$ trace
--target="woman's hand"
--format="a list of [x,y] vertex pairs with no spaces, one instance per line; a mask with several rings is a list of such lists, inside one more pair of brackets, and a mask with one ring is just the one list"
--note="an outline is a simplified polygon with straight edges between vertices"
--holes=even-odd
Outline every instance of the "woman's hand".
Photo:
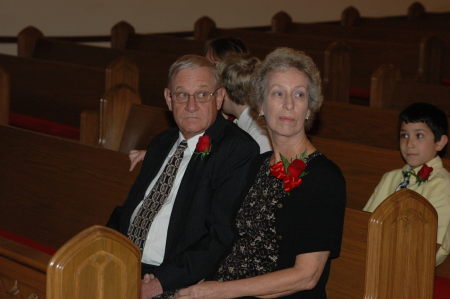
[[143,161],[146,153],[148,151],[144,150],[131,150],[129,153],[129,158],[131,163],[129,171],[131,172],[139,162]]
[[212,281],[208,281],[204,282],[201,282],[197,284],[181,290],[177,291],[175,298],[187,299],[191,298],[200,299],[215,299],[226,298],[220,290],[222,282]]

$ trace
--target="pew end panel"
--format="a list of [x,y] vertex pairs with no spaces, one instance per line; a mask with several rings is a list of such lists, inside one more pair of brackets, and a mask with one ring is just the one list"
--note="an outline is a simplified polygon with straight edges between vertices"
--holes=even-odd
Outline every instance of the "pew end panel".
[[280,11],[273,16],[271,20],[271,31],[275,33],[280,33],[287,32],[289,28],[292,24],[292,19],[290,15],[284,11]]
[[106,91],[118,85],[127,85],[135,90],[139,90],[139,70],[138,65],[131,60],[125,56],[121,56],[110,62],[106,68],[105,89]]
[[199,18],[194,24],[194,39],[197,40],[201,41],[205,41],[209,39],[213,36],[214,36],[215,32],[217,29],[215,22],[210,18],[206,16]]
[[394,101],[393,94],[394,87],[401,78],[400,70],[392,64],[383,64],[372,74],[371,81],[370,98],[370,102],[369,106],[377,108],[385,108],[389,107],[391,102]]
[[153,138],[160,133],[168,128],[175,127],[176,125],[173,119],[172,114],[169,110],[157,107],[142,105],[132,105],[124,130],[119,151],[127,154],[132,149],[145,149]]
[[125,21],[121,21],[115,25],[111,28],[111,48],[124,50],[126,47],[128,40],[130,36],[131,35],[135,34],[135,31],[133,26]]
[[10,78],[9,74],[6,70],[1,67],[0,68],[0,125],[5,125],[9,124],[10,112]]
[[417,193],[407,189],[403,189],[389,196],[372,214],[369,222],[367,247],[366,290],[365,298],[386,298],[431,299],[433,294],[433,284],[435,261],[437,225],[437,214],[434,208],[427,200]]
[[131,106],[135,104],[141,104],[141,100],[140,97],[135,90],[126,86],[116,86],[106,92],[100,102],[99,134],[99,143],[102,147],[113,150],[119,150],[121,141],[124,131],[125,125],[129,116]]
[[351,69],[349,47],[345,42],[339,41],[331,44],[325,51],[325,57],[323,77],[324,93],[324,98],[327,100],[343,102],[348,102],[349,100],[350,81]]
[[29,26],[25,28],[20,32],[19,33],[17,37],[17,56],[22,57],[27,57],[31,58],[32,57],[39,39],[43,38],[43,34],[40,30],[35,27],[31,26]]
[[100,115],[98,110],[93,109],[89,110],[82,110],[80,117],[80,143],[88,145],[97,146],[99,143],[99,135]]
[[55,299],[60,298],[73,299],[96,298],[140,298],[140,251],[130,240],[123,235],[109,228],[101,226],[93,226],[81,232],[72,238],[60,248],[50,260],[47,270],[47,299]]

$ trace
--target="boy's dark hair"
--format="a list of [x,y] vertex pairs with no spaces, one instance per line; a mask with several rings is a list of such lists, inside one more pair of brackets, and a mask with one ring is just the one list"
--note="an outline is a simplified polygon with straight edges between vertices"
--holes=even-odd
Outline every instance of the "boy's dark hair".
[[437,142],[441,139],[442,135],[448,135],[448,119],[446,114],[442,110],[431,104],[421,102],[417,102],[412,104],[405,109],[400,113],[399,118],[400,124],[404,122],[407,123],[412,123],[423,122],[430,128],[434,135],[435,142]]
[[233,53],[248,54],[249,52],[247,48],[243,42],[239,39],[230,37],[225,37],[223,38],[219,38],[211,40],[206,43],[205,52],[211,49],[214,55],[222,61],[228,54]]

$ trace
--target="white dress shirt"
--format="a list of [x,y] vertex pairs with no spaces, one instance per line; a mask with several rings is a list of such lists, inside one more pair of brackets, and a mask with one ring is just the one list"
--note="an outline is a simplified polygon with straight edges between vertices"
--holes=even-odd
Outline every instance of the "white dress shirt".
[[235,120],[237,126],[248,133],[258,144],[260,148],[260,153],[264,153],[272,150],[271,143],[266,129],[260,126],[257,122],[252,116],[250,112],[250,108],[248,106],[241,114],[239,118]]
[[[142,262],[148,264],[158,266],[161,264],[164,258],[168,227],[175,199],[180,185],[188,164],[195,150],[198,140],[203,134],[203,132],[187,140],[187,147],[184,152],[183,158],[178,169],[172,188],[165,202],[154,219],[149,230],[142,254]],[[179,139],[177,140],[167,156],[158,173],[150,184],[145,194],[144,198],[148,195],[151,190],[162,173],[166,165],[178,146],[184,138],[180,131]],[[133,221],[143,202],[143,199],[132,213],[131,221]]]

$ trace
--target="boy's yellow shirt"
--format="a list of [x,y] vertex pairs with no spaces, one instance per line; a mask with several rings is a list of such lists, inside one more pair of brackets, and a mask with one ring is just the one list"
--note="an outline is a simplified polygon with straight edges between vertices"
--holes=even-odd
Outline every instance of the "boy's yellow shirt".
[[[442,245],[436,254],[436,265],[442,263],[450,252],[450,173],[444,168],[440,157],[437,156],[425,164],[433,168],[428,181],[419,185],[414,176],[411,176],[409,184],[407,188],[420,194],[430,202],[436,210],[438,215],[438,220],[437,243]],[[407,164],[402,169],[398,169],[385,173],[363,209],[364,211],[373,212],[380,203],[395,191],[398,186],[403,180],[403,176],[402,171],[409,169]],[[413,169],[416,174],[422,166]]]

